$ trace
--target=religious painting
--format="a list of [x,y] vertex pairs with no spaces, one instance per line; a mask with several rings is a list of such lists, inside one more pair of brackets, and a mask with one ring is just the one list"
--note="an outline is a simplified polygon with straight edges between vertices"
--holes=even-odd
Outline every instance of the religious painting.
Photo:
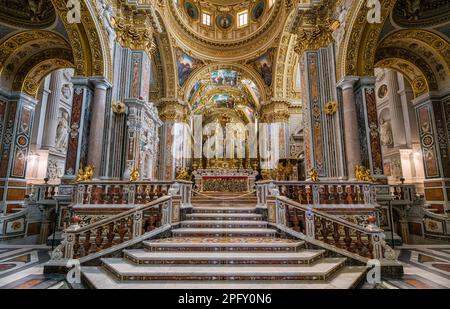
[[256,3],[252,10],[252,17],[254,20],[258,20],[263,14],[265,9],[265,0],[260,0],[260,1]]
[[253,66],[259,74],[260,74],[264,81],[267,86],[271,86],[272,84],[272,50],[256,59],[253,63]]
[[247,118],[250,121],[248,122],[253,122],[254,118],[254,112],[250,107],[246,106],[240,106],[241,109],[243,113]]
[[225,14],[227,15],[219,15],[217,18],[217,24],[219,27],[220,28],[226,30],[230,28],[232,26],[233,22],[233,16],[229,14]]
[[215,95],[212,99],[214,103],[217,108],[234,108],[235,104],[234,98],[231,96],[227,94],[217,94],[219,95]]
[[188,101],[190,101],[194,95],[200,87],[200,86],[202,82],[200,81],[199,81],[195,83],[190,92],[188,97]]
[[47,27],[54,23],[56,17],[56,13],[51,1],[52,0],[0,0],[0,20],[11,23],[19,27],[36,28],[42,28]]
[[220,69],[222,70],[218,70],[211,73],[211,78],[212,82],[216,85],[223,86],[221,85],[234,86],[237,84],[237,72],[229,69]]
[[191,57],[182,52],[180,49],[176,49],[175,52],[177,67],[179,85],[182,87],[192,72],[198,67],[200,63],[198,60],[194,59]]
[[199,16],[199,11],[197,7],[192,3],[190,1],[186,1],[184,7],[185,5],[185,8],[187,15],[191,18],[195,20],[197,20]]
[[382,99],[382,98],[386,97],[388,90],[387,85],[384,84],[379,88],[378,93],[378,97]]

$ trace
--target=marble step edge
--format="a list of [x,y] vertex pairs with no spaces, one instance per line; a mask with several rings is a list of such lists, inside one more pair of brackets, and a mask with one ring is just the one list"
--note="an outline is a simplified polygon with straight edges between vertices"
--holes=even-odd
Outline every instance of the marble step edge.
[[346,258],[325,258],[312,265],[292,265],[288,264],[278,265],[228,265],[224,264],[214,265],[209,264],[193,265],[169,265],[165,266],[157,265],[137,265],[120,258],[106,258],[101,259],[104,266],[110,273],[120,280],[216,280],[302,280],[326,280],[336,273],[340,269],[344,266]]
[[268,224],[267,222],[254,220],[250,221],[240,220],[232,221],[234,220],[190,220],[188,221],[183,221],[179,224],[181,228],[204,228],[209,227],[218,228],[222,227],[233,228],[233,227],[248,228],[254,227],[261,228],[267,228]]
[[185,247],[196,248],[194,247],[203,248],[211,248],[226,247],[237,248],[241,247],[268,248],[297,248],[305,246],[305,241],[289,242],[233,242],[200,242],[196,243],[186,242],[160,242],[144,241],[143,244],[146,249],[170,247],[181,248]]
[[208,252],[187,252],[183,251],[175,252],[160,251],[158,252],[141,249],[135,249],[133,250],[123,250],[124,258],[135,264],[311,264],[324,257],[325,250],[305,250],[290,252],[280,252],[276,253],[272,252],[216,252],[212,251]]
[[332,277],[325,282],[319,281],[309,281],[305,280],[301,281],[290,280],[284,281],[275,280],[255,281],[247,281],[243,280],[239,281],[190,281],[186,280],[180,281],[120,281],[112,276],[104,268],[96,266],[83,266],[81,269],[82,277],[89,288],[100,289],[187,289],[228,289],[232,290],[249,289],[259,290],[270,289],[348,289],[355,288],[360,280],[364,277],[367,269],[365,266],[345,266]]

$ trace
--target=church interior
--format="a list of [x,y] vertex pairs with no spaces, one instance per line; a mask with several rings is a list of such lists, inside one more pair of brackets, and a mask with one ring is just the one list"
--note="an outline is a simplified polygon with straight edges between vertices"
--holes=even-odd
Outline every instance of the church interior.
[[437,0],[0,0],[0,289],[380,289],[450,289],[450,1]]

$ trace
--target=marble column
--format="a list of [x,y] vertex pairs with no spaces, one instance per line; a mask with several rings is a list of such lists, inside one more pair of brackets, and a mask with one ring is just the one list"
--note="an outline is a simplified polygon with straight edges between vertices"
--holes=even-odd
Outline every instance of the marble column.
[[72,77],[73,90],[73,97],[70,126],[70,129],[64,174],[62,178],[62,184],[70,183],[74,180],[81,165],[86,166],[88,163],[87,157],[89,138],[89,133],[91,114],[91,110],[90,110],[93,97],[93,92],[92,85],[86,77]]
[[361,164],[369,169],[374,178],[380,183],[387,183],[387,178],[384,174],[383,169],[383,163],[377,110],[375,92],[375,86],[376,78],[372,76],[360,77],[355,93],[357,117],[357,121],[359,130],[360,149],[361,159]]
[[343,179],[346,175],[344,160],[343,134],[342,121],[342,112],[336,89],[335,70],[335,59],[333,43],[317,50],[305,51],[300,61],[302,70],[302,83],[304,108],[305,152],[305,159],[307,168],[307,172],[311,169],[315,169],[320,177],[324,179]]
[[188,127],[187,123],[188,119],[188,110],[186,105],[181,101],[177,99],[162,99],[159,105],[159,112],[162,123],[160,130],[159,168],[158,175],[158,179],[165,180],[175,180],[178,168],[188,168],[192,158],[190,142],[190,137],[186,138]]
[[262,170],[273,170],[277,168],[280,160],[289,159],[289,127],[288,123],[289,117],[289,101],[286,99],[281,99],[273,98],[273,99],[261,106],[261,116],[258,131],[259,129],[259,150],[260,166]]
[[103,176],[101,172],[104,143],[104,135],[107,94],[108,90],[111,86],[109,82],[104,78],[95,77],[90,79],[90,81],[94,86],[94,95],[91,110],[90,131],[89,135],[88,154],[87,160],[88,164],[92,164],[94,167],[94,177],[98,178]]
[[43,134],[41,147],[44,149],[53,149],[55,146],[56,132],[58,123],[58,119],[59,107],[61,95],[62,71],[58,70],[51,74],[49,89],[51,90],[47,100],[45,117]]
[[22,206],[26,191],[26,174],[29,157],[28,159],[32,131],[33,121],[37,100],[23,93],[16,93],[5,95],[0,91],[0,177],[2,180],[0,183],[0,212],[3,211],[7,212],[13,208]]
[[426,201],[435,209],[440,213],[450,212],[450,109],[450,95],[442,95],[435,93],[426,93],[412,101],[415,108],[418,122],[419,134],[425,173],[424,189]]
[[386,70],[386,78],[388,89],[389,110],[394,143],[394,147],[406,146],[406,135],[402,104],[401,99],[398,93],[399,89],[399,84],[398,79],[397,72],[393,70]]
[[355,166],[361,164],[361,158],[359,134],[357,113],[356,106],[356,101],[354,87],[359,78],[358,77],[348,76],[343,79],[339,82],[339,86],[342,90],[343,121],[346,161],[348,178],[351,180],[355,180]]

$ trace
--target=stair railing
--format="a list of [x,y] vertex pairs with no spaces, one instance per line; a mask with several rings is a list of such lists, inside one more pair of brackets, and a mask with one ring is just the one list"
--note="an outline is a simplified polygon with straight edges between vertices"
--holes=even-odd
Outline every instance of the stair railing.
[[172,196],[165,196],[146,204],[83,227],[78,225],[79,221],[75,216],[73,224],[66,229],[64,233],[64,237],[60,245],[56,248],[52,254],[52,260],[59,260],[78,259],[119,245],[139,237],[148,232],[170,226],[172,221]]
[[307,239],[313,239],[318,240],[327,244],[347,251],[369,259],[382,259],[395,260],[395,253],[384,241],[385,236],[382,230],[374,225],[374,221],[366,227],[352,223],[330,214],[318,210],[308,205],[301,204],[290,199],[284,196],[276,196],[276,223],[277,225],[305,235]]
[[338,181],[322,181],[318,182],[306,181],[275,181],[270,180],[266,181],[261,181],[256,184],[257,193],[258,207],[267,207],[268,198],[272,195],[270,191],[278,190],[279,194],[297,202],[303,205],[311,205],[315,206],[331,204],[336,205],[352,204],[357,206],[357,204],[369,206],[370,205],[376,205],[375,191],[375,187],[372,183],[364,182]]

